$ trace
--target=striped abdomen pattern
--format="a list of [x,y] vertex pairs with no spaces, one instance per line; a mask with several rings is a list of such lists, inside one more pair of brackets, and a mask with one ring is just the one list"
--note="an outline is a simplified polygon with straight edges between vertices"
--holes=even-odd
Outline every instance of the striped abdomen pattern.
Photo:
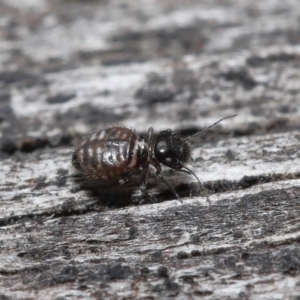
[[148,160],[148,145],[138,137],[136,133],[130,129],[123,127],[113,127],[101,130],[88,138],[81,143],[73,153],[72,162],[74,166],[88,176],[92,178],[96,179],[105,184],[109,184],[117,182],[132,173],[138,172]]

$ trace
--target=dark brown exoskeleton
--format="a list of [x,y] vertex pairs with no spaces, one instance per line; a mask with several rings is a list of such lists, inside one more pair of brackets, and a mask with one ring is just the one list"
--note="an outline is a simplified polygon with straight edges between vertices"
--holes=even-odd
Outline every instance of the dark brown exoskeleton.
[[172,191],[179,200],[180,198],[174,188],[166,181],[162,175],[161,164],[171,168],[194,176],[201,185],[200,181],[194,172],[185,166],[191,157],[191,149],[189,144],[189,140],[199,135],[203,135],[208,133],[209,129],[223,120],[232,117],[236,115],[223,118],[205,129],[187,138],[182,139],[174,132],[169,129],[160,131],[155,140],[153,137],[153,127],[148,128],[148,136],[146,140],[138,136],[136,132],[130,129],[124,127],[114,126],[101,130],[83,141],[75,150],[72,157],[72,163],[75,168],[79,170],[85,175],[98,181],[102,184],[112,186],[128,182],[133,174],[142,173],[142,179],[140,187],[142,191],[146,191],[147,180],[150,164],[156,169],[156,176],[162,180]]

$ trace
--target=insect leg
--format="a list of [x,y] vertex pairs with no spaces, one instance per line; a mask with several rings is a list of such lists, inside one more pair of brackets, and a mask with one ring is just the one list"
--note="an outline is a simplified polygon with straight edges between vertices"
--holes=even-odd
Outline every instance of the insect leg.
[[173,187],[166,181],[162,175],[161,170],[157,170],[156,172],[156,176],[160,179],[166,184],[176,197],[176,198],[182,202],[180,203],[184,202],[182,200]]
[[[176,198],[182,202],[182,200],[173,187],[166,181],[162,175],[162,172],[161,167],[159,163],[156,159],[153,159],[153,154],[154,153],[150,152],[150,159],[151,157],[150,163],[156,170],[156,176],[160,179],[166,184],[176,197]],[[151,141],[151,136],[153,132],[153,130],[150,126],[149,131],[149,137]],[[150,151],[153,151],[153,147],[150,147]]]
[[129,182],[132,176],[132,173],[130,172],[120,177],[120,179],[118,181],[120,185],[123,185]]
[[148,131],[148,135],[147,140],[148,144],[151,144],[152,143],[153,133],[153,128],[151,127],[149,127]]
[[179,170],[179,171],[183,172],[187,174],[192,175],[196,178],[201,188],[202,187],[203,187],[204,193],[206,198],[209,203],[210,207],[211,205],[210,199],[209,199],[207,190],[202,184],[199,179],[194,172],[186,167],[183,168]]
[[149,166],[148,166],[143,170],[142,177],[142,181],[140,187],[141,190],[146,190],[147,186],[147,182],[149,171]]
[[[147,189],[147,182],[149,171],[149,166],[147,166],[147,167],[143,169],[142,174],[142,180],[140,186],[139,186],[141,194],[142,200],[139,201],[139,204],[142,204],[148,202],[150,200],[151,204],[153,202],[152,198],[152,197],[149,196]],[[154,202],[156,202],[155,198],[153,199],[155,200]]]

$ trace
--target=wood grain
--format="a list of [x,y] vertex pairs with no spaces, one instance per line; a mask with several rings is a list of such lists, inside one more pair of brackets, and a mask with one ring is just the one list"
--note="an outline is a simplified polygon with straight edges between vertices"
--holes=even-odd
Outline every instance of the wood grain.
[[[297,0],[256,2],[250,1],[156,1],[78,1],[56,0],[54,1],[5,1],[0,2],[0,283],[0,299],[249,299],[298,299],[300,294],[300,232],[299,197],[300,193],[299,118],[299,56],[299,5]],[[235,118],[225,120],[213,129],[210,135],[192,140],[193,158],[190,166],[204,185],[199,186],[193,177],[164,168],[164,176],[182,197],[183,202],[176,200],[168,188],[151,174],[148,187],[150,198],[145,200],[137,188],[139,177],[129,187],[103,188],[81,177],[71,165],[72,151],[82,138],[114,123],[134,128],[143,136],[151,125],[156,132],[168,127],[186,138],[221,118],[237,113]],[[212,205],[206,200],[205,190]]]

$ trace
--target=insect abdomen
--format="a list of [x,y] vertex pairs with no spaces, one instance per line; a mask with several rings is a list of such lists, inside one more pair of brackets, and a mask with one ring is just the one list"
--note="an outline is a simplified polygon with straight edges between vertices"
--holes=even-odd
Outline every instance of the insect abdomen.
[[87,139],[75,150],[72,160],[73,166],[81,171],[86,175],[99,181],[106,184],[114,183],[119,181],[119,179],[133,172],[137,171],[139,162],[136,156],[136,145],[138,138],[135,132],[127,128],[121,127],[112,127],[100,131]]

